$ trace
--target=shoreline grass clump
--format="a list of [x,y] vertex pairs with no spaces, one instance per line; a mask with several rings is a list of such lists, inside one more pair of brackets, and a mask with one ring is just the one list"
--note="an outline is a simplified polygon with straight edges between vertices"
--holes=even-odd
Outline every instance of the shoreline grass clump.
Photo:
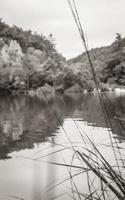
[[[107,198],[111,200],[116,199],[121,200],[125,199],[125,179],[123,167],[125,166],[117,166],[117,162],[116,161],[116,165],[112,165],[108,162],[95,145],[92,140],[88,137],[89,142],[92,146],[92,150],[89,150],[89,148],[84,148],[84,151],[76,150],[74,154],[79,158],[81,163],[84,167],[83,171],[87,176],[88,189],[88,193],[83,195],[82,193],[82,196],[79,192],[80,198],[81,199],[83,199],[83,196],[87,198],[84,199],[91,199],[91,200],[95,199],[102,200],[106,200]],[[121,161],[124,162],[124,160]],[[71,167],[72,169],[72,164]],[[73,175],[72,178],[73,180]]]

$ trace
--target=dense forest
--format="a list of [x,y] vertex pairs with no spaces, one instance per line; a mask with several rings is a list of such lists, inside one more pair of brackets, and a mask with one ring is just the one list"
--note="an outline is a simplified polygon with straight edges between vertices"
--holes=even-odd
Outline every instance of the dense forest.
[[[84,53],[70,60],[66,61],[64,57],[57,52],[55,45],[55,40],[51,34],[47,37],[43,36],[43,34],[32,33],[32,31],[28,30],[25,31],[15,25],[11,27],[0,19],[0,92],[24,92],[30,90],[35,90],[43,86],[47,85],[54,88],[57,92],[72,91],[82,91],[85,89],[89,91],[93,90],[95,86],[93,80],[92,74],[90,68],[86,54]],[[125,38],[122,38],[120,34],[117,34],[114,42],[110,46],[92,49],[89,52],[94,66],[98,81],[102,90],[107,90],[111,87],[112,88],[119,87],[117,86],[124,87],[125,85]]]

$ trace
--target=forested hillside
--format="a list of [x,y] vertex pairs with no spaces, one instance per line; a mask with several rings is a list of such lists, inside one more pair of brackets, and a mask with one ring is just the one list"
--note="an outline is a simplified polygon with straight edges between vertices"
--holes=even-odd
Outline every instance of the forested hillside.
[[[94,67],[97,77],[98,81],[99,81],[101,86],[104,90],[108,88],[109,87],[124,87],[125,85],[125,38],[122,38],[120,34],[116,34],[116,38],[114,42],[109,46],[98,48],[92,49],[89,51]],[[84,53],[68,61],[68,63],[73,70],[76,75],[77,73],[77,76],[82,76],[82,78],[88,85],[89,88],[94,87],[94,84],[92,79],[92,75],[86,53]]]

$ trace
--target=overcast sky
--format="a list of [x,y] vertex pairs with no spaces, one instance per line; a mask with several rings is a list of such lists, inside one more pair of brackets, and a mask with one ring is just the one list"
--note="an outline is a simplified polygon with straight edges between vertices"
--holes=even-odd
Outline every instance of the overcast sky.
[[[41,32],[47,36],[51,33],[53,34],[56,40],[57,48],[65,57],[70,58],[77,55],[83,51],[81,40],[78,33],[70,10],[68,5],[67,0],[0,0],[0,18],[3,18],[4,21],[11,25],[15,24],[26,29],[30,29],[34,31]],[[117,32],[121,33],[124,37],[125,29],[125,0],[76,0],[76,4],[77,4],[80,16],[84,30],[87,35],[88,40],[89,44],[89,48],[93,48],[99,46],[103,46],[112,43],[114,39]]]

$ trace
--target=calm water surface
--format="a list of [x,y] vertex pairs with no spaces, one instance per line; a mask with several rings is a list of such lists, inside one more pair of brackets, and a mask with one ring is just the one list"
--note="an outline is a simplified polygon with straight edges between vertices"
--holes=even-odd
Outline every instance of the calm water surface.
[[[87,142],[86,135],[90,137],[109,162],[115,163],[109,135],[110,131],[112,138],[117,140],[120,150],[124,155],[125,135],[124,129],[125,125],[125,96],[111,93],[104,96],[106,107],[113,127],[107,127],[104,118],[97,95],[91,94],[79,95],[79,94],[60,96],[55,97],[54,101],[47,102],[37,97],[33,97],[19,96],[15,97],[1,96],[0,99],[0,199],[3,200],[22,199],[29,200],[50,200],[58,196],[58,199],[63,200],[68,200],[72,199],[72,195],[70,181],[66,180],[69,176],[69,168],[62,166],[53,164],[51,163],[71,164],[72,157],[73,155],[72,148],[79,149],[84,146],[84,138]],[[79,176],[77,179],[77,186],[81,192],[86,191],[86,182],[83,176]],[[74,160],[76,166],[81,164]],[[78,170],[74,169],[73,173]]]

